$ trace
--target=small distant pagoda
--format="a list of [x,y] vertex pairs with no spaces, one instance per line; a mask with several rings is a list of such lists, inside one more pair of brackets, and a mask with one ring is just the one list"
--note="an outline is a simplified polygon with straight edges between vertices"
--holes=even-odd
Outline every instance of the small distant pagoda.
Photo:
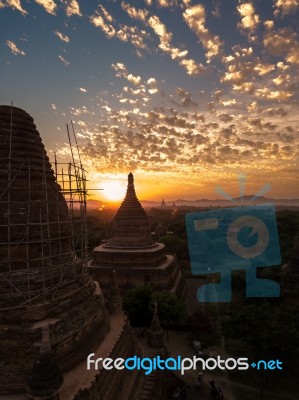
[[163,209],[167,208],[167,206],[163,197],[160,207],[160,208],[164,208]]
[[101,283],[101,287],[108,290],[111,280],[111,275],[113,270],[117,271],[118,283],[121,291],[134,287],[139,284],[150,283],[155,290],[165,290],[174,292],[178,292],[182,291],[182,276],[175,259],[173,255],[166,254],[165,244],[154,242],[151,237],[151,229],[148,217],[137,197],[135,191],[133,174],[129,172],[128,179],[128,183],[126,195],[112,222],[111,235],[109,239],[104,243],[95,248],[93,252],[93,258],[89,265],[89,271],[92,276]]
[[162,348],[164,344],[163,341],[163,329],[162,329],[158,315],[158,311],[157,304],[156,302],[154,305],[154,311],[152,320],[151,325],[147,333],[147,341],[149,345],[153,348]]

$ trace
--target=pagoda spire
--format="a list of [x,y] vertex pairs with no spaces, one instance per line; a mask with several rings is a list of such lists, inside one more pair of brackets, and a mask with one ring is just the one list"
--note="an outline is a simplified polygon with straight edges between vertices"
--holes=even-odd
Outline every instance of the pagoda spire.
[[156,302],[154,305],[154,309],[153,316],[150,328],[149,328],[147,337],[148,343],[151,347],[155,348],[159,348],[163,347],[163,329],[162,329],[158,315],[158,307]]
[[133,188],[135,192],[134,184],[134,177],[131,171],[128,175],[128,189],[131,188]]
[[121,217],[128,216],[126,215],[142,217],[146,216],[146,214],[141,204],[138,199],[135,191],[134,182],[134,177],[131,171],[128,175],[128,181],[126,194],[124,199],[119,209],[116,214],[116,218]]
[[112,223],[112,235],[105,245],[105,247],[119,247],[124,248],[137,247],[141,248],[153,246],[153,242],[151,238],[151,234],[150,223],[146,213],[138,199],[135,191],[133,175],[131,171],[128,175],[128,181],[126,195],[117,212]]
[[32,367],[27,383],[27,394],[30,400],[59,400],[59,391],[63,383],[63,376],[61,373],[57,364],[55,354],[50,344],[49,325],[42,328],[42,342],[38,356]]
[[110,314],[115,314],[113,315],[121,314],[122,312],[122,299],[118,284],[117,278],[117,274],[115,269],[113,269],[112,273],[110,290],[109,291],[109,301],[108,306]]
[[160,333],[162,330],[160,323],[160,321],[158,315],[158,307],[156,301],[154,304],[154,309],[153,316],[150,329],[152,333]]

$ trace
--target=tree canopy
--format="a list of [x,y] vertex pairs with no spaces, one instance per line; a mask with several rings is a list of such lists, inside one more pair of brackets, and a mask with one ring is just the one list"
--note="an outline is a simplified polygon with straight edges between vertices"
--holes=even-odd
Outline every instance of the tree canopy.
[[158,306],[158,314],[161,323],[167,325],[170,323],[179,322],[185,317],[185,306],[183,302],[178,299],[176,295],[166,292],[154,292],[151,286],[147,284],[143,285],[140,285],[128,291],[124,299],[124,308],[132,325],[142,327],[149,327],[153,314],[154,303],[156,302]]

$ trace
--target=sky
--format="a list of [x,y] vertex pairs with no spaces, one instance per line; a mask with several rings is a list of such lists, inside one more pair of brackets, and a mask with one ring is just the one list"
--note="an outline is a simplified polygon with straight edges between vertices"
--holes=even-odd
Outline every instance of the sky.
[[69,0],[0,0],[0,104],[12,104],[25,110],[33,117],[51,159],[57,154],[59,160],[69,160],[70,154],[67,142],[66,124],[73,120],[83,162],[88,174],[89,188],[105,190],[90,191],[91,198],[116,200],[124,194],[127,176],[130,171],[134,173],[136,190],[140,199],[160,200],[219,198],[214,188],[221,185],[232,197],[239,194],[238,175],[245,174],[247,178],[246,194],[254,194],[266,183],[272,184],[272,191],[268,195],[275,198],[299,198],[298,95],[297,87],[299,58],[298,28],[299,24],[299,0],[180,0],[97,1]]

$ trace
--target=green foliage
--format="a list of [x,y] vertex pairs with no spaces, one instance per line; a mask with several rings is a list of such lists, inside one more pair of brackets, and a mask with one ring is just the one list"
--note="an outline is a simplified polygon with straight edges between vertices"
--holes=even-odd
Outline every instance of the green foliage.
[[153,297],[153,291],[151,285],[140,285],[128,291],[124,299],[124,308],[132,325],[142,327],[149,326],[152,316],[150,305],[152,301]]
[[298,346],[299,340],[299,312],[298,308],[274,303],[262,302],[264,303],[246,306],[235,314],[234,314],[222,322],[222,332],[226,337],[240,340],[242,348],[242,355],[245,347],[246,353],[257,359],[279,359],[283,361],[285,368],[289,368],[297,366],[297,360],[299,356],[299,350]]
[[176,296],[167,292],[153,292],[151,285],[140,285],[127,292],[126,296],[124,298],[124,308],[132,325],[142,327],[148,327],[152,321],[154,303],[157,302],[158,306],[158,312],[161,324],[178,323],[185,317],[185,308],[184,303],[179,300]]
[[186,238],[182,238],[178,236],[172,235],[166,235],[159,238],[159,241],[165,244],[166,247],[169,252],[169,253],[177,255],[178,259],[184,259],[188,257],[188,253],[187,240]]
[[176,295],[166,292],[154,292],[152,300],[151,307],[152,309],[155,302],[156,302],[158,306],[158,310],[160,321],[163,325],[163,323],[169,324],[167,323],[173,323],[181,321],[185,315],[185,304],[178,299]]

